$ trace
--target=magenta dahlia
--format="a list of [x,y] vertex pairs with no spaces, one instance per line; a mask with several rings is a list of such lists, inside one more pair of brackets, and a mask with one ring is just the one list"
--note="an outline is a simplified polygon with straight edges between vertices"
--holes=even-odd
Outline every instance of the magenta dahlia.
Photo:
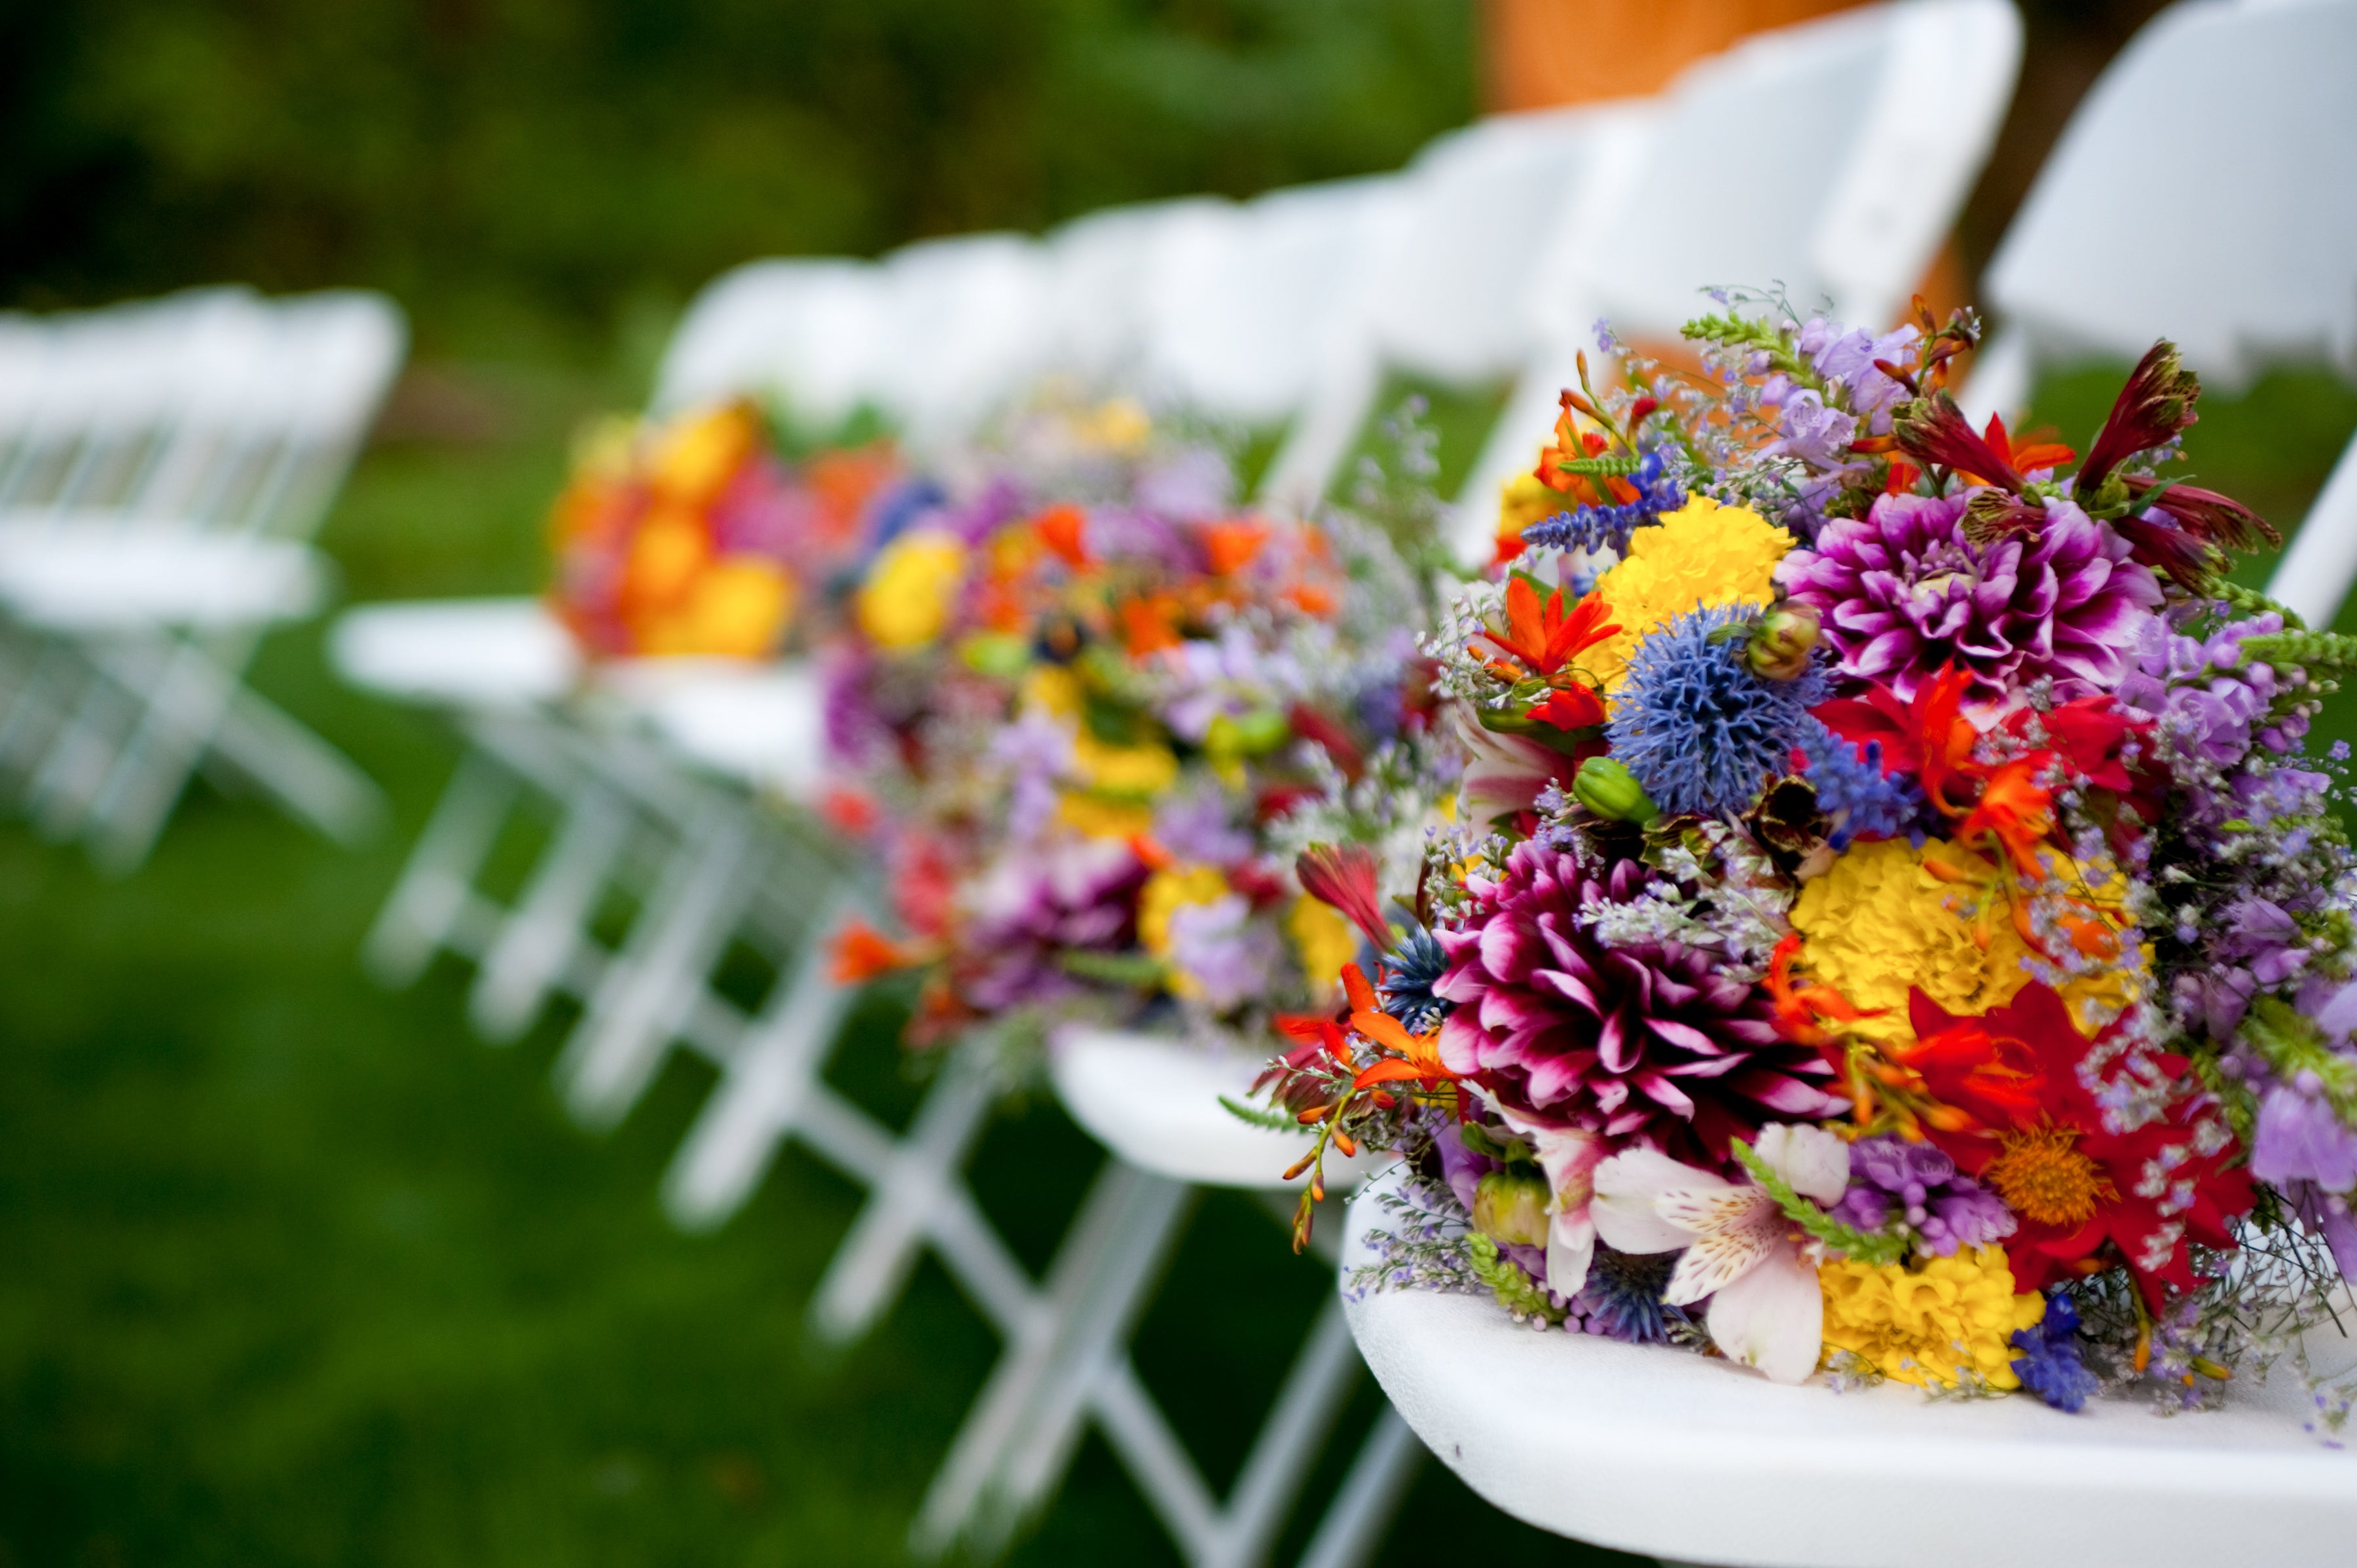
[[1473,877],[1474,918],[1461,929],[1437,932],[1448,965],[1435,992],[1456,1005],[1442,1026],[1438,1051],[1450,1071],[1473,1078],[1502,1107],[1537,1119],[1659,1147],[1678,1157],[1724,1159],[1730,1137],[1747,1136],[1766,1122],[1824,1118],[1846,1108],[1824,1086],[1833,1071],[1814,1052],[1780,1039],[1761,987],[1727,972],[1723,958],[1672,941],[1612,948],[1596,942],[1582,917],[1598,900],[1627,901],[1649,874],[1635,861],[1621,861],[1600,879],[1587,875],[1575,856],[1534,839],[1514,847],[1499,878]]
[[2069,500],[2048,500],[2040,525],[1978,544],[1965,534],[1966,497],[1885,496],[1878,499],[1866,518],[1829,521],[1812,548],[1792,551],[1779,568],[1779,581],[1792,597],[1815,607],[1844,677],[1881,682],[1910,700],[1919,682],[1952,661],[1971,671],[1975,698],[1998,698],[2027,682],[2050,676],[2060,701],[2109,691],[2125,671],[2140,627],[2162,597],[2153,571],[2130,559],[2130,544]]

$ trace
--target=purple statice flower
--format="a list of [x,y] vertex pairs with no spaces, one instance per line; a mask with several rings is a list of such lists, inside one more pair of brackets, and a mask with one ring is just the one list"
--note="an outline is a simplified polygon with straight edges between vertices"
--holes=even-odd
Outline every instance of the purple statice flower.
[[1663,453],[1659,448],[1646,454],[1628,481],[1641,492],[1636,501],[1603,507],[1584,505],[1552,516],[1523,530],[1523,543],[1534,547],[1588,551],[1624,549],[1634,529],[1652,524],[1663,512],[1676,511],[1685,504],[1685,495],[1676,480],[1665,475]]
[[1914,779],[1903,774],[1884,772],[1880,741],[1869,741],[1857,749],[1813,718],[1802,730],[1798,741],[1808,763],[1803,774],[1814,789],[1818,808],[1833,826],[1827,843],[1837,853],[1858,838],[1885,839],[1909,834],[1919,847],[1926,834],[1923,821],[1929,804]]
[[2075,1305],[2067,1293],[2057,1289],[2048,1295],[2045,1314],[2038,1325],[2014,1332],[2010,1344],[2024,1354],[2012,1360],[2012,1368],[2020,1381],[2053,1408],[2076,1413],[2098,1390],[2099,1382],[2082,1359],[2078,1340],[2079,1319]]
[[1068,722],[1036,709],[1009,724],[991,738],[991,757],[1007,768],[1009,774],[1008,834],[1013,843],[1028,844],[1038,839],[1054,818],[1060,801],[1059,785],[1071,769],[1075,736]]
[[1235,478],[1227,459],[1214,448],[1190,446],[1145,467],[1138,475],[1133,492],[1137,504],[1150,512],[1180,520],[1213,519],[1223,515],[1232,503]]
[[1961,1247],[1988,1246],[2014,1233],[2016,1219],[1998,1197],[1959,1171],[1952,1158],[1932,1144],[1910,1142],[1888,1133],[1857,1139],[1850,1146],[1850,1185],[1832,1211],[1834,1217],[1863,1231],[1880,1231],[1897,1217],[1916,1231],[1922,1250],[1936,1256],[1951,1256]]
[[1812,669],[1792,680],[1762,679],[1745,665],[1741,628],[1752,613],[1747,606],[1733,605],[1696,609],[1642,638],[1638,646],[1605,729],[1614,757],[1625,763],[1655,805],[1673,814],[1715,814],[1747,811],[1766,784],[1786,771],[1792,751],[1813,721],[1807,709],[1827,696],[1823,678]]
[[1169,684],[1164,713],[1170,729],[1180,737],[1200,745],[1208,736],[1214,720],[1224,715],[1234,719],[1274,703],[1282,707],[1302,693],[1306,683],[1298,661],[1286,652],[1260,648],[1246,627],[1231,623],[1215,640],[1191,639],[1164,651],[1164,667]]
[[1250,901],[1242,894],[1231,893],[1209,903],[1179,907],[1170,917],[1168,960],[1194,985],[1198,998],[1214,1013],[1226,1014],[1275,988],[1286,957],[1282,938],[1265,923],[1253,921]]
[[1632,859],[1591,876],[1575,854],[1534,839],[1514,845],[1500,871],[1469,877],[1469,906],[1458,927],[1435,932],[1449,965],[1434,992],[1456,1006],[1442,1025],[1438,1054],[1451,1072],[1479,1076],[1484,1091],[1503,1109],[1546,1122],[1659,1147],[1677,1157],[1723,1161],[1731,1137],[1749,1135],[1767,1122],[1823,1118],[1846,1107],[1824,1085],[1834,1070],[1814,1052],[1781,1038],[1765,993],[1714,954],[1671,940],[1605,947],[1589,929],[1598,906],[1640,897],[1652,873]]
[[1965,497],[1878,497],[1867,517],[1826,521],[1812,547],[1792,551],[1779,567],[1778,579],[1792,597],[1818,610],[1843,677],[1885,682],[1902,698],[1911,699],[1920,682],[1952,661],[1970,672],[1975,700],[2006,700],[2033,681],[2050,677],[2058,701],[2108,692],[2127,670],[2139,636],[2163,597],[2151,570],[2131,560],[2129,543],[2068,500],[2049,500],[2043,528],[1977,544],[1964,532]]
[[2304,1226],[2325,1240],[2344,1279],[2357,1283],[2357,1216],[2351,1213],[2349,1194],[2326,1192],[2314,1182],[2296,1182],[2283,1194]]
[[1594,1252],[1584,1284],[1567,1305],[1584,1332],[1630,1344],[1666,1343],[1671,1325],[1684,1318],[1681,1309],[1664,1305],[1662,1297],[1679,1254],[1674,1251],[1646,1254],[1624,1253],[1599,1243]]

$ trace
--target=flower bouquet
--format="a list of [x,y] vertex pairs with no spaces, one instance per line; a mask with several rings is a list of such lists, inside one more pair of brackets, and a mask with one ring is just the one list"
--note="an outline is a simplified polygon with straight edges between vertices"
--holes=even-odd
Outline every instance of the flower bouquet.
[[2085,453],[1965,422],[1945,383],[1977,332],[1969,312],[1873,337],[1745,295],[1686,328],[1709,373],[1674,373],[1624,352],[1625,387],[1566,391],[1552,444],[1507,499],[1522,523],[1495,577],[1457,598],[1428,641],[1463,771],[1432,749],[1420,858],[1328,848],[1354,868],[1341,908],[1393,908],[1343,977],[1348,1001],[1271,1068],[1272,1102],[1321,1133],[1305,1169],[1364,1144],[1405,1156],[1389,1233],[1355,1285],[1480,1290],[1529,1324],[1719,1355],[1783,1382],[1900,1380],[1948,1395],[2028,1391],[2062,1410],[2134,1386],[2172,1409],[2214,1402],[2225,1382],[2288,1358],[2336,1429],[2350,1401],[2310,1373],[2299,1343],[2357,1263],[2356,864],[2331,809],[2348,747],[2305,756],[2309,721],[2357,646],[2309,630],[2224,576],[2231,552],[2275,536],[2251,510],[2174,471],[2200,389],[2165,342],[2144,357]]
[[830,634],[839,587],[899,510],[927,501],[937,492],[906,473],[888,445],[821,451],[799,463],[786,461],[759,410],[737,401],[657,420],[616,419],[594,427],[581,443],[571,478],[551,511],[551,532],[555,561],[553,608],[589,655],[598,658],[702,656],[759,660],[784,650],[794,633],[805,647]]
[[1066,1022],[1157,1027],[1249,1048],[1277,1014],[1334,1005],[1338,972],[1361,941],[1344,916],[1306,892],[1275,833],[1291,807],[1364,779],[1388,739],[1423,724],[1426,695],[1412,666],[1422,599],[1379,530],[1345,517],[1312,523],[1237,509],[1229,464],[1213,446],[1159,433],[1134,404],[1056,410],[1019,423],[954,500],[918,513],[877,553],[851,598],[854,634],[830,656],[828,722],[837,822],[872,835],[887,871],[897,936],[856,924],[838,940],[837,973],[847,982],[902,969],[922,977],[909,1038],[920,1046],[979,1032],[1023,1044]]

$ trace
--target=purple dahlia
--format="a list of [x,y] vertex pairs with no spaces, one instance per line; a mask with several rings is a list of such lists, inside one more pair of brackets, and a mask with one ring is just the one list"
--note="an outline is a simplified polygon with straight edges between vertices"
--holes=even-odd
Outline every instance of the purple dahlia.
[[1679,1157],[1725,1160],[1729,1138],[1749,1135],[1768,1121],[1824,1118],[1845,1108],[1824,1086],[1833,1071],[1814,1052],[1780,1039],[1761,988],[1726,971],[1724,960],[1671,940],[1606,948],[1585,924],[1598,901],[1634,898],[1648,873],[1636,861],[1620,861],[1600,877],[1590,876],[1575,855],[1531,839],[1513,848],[1499,878],[1474,877],[1472,918],[1463,929],[1436,932],[1448,966],[1434,991],[1457,1005],[1442,1026],[1438,1050],[1449,1070],[1472,1077],[1501,1107],[1536,1120],[1653,1145]]
[[1974,698],[1998,699],[2026,682],[2051,676],[2059,701],[2109,691],[2126,671],[2140,631],[2163,597],[2152,571],[2130,559],[2130,544],[2068,500],[2049,500],[2042,527],[1976,544],[1964,532],[1965,496],[1886,495],[1877,499],[1867,518],[1829,521],[1811,549],[1795,550],[1783,562],[1778,577],[1792,597],[1815,607],[1846,678],[1879,681],[1910,700],[1920,681],[1952,661],[1971,671]]

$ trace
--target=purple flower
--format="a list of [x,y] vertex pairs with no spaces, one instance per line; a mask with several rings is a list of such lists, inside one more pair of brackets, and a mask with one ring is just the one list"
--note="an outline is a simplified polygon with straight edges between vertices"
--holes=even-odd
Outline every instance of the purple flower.
[[1722,1161],[1731,1136],[1748,1136],[1770,1120],[1814,1119],[1836,1113],[1845,1104],[1823,1086],[1833,1071],[1814,1052],[1780,1038],[1765,993],[1714,956],[1673,941],[1605,948],[1585,925],[1594,905],[1634,897],[1649,874],[1634,861],[1620,861],[1602,880],[1589,876],[1575,855],[1532,839],[1515,846],[1499,877],[1472,876],[1473,905],[1465,927],[1436,932],[1449,966],[1434,990],[1457,1006],[1443,1025],[1438,1051],[1451,1071],[1471,1075],[1499,1104],[1532,1119]]
[[1242,895],[1232,893],[1207,904],[1183,906],[1171,914],[1168,961],[1194,985],[1200,1001],[1216,1013],[1228,1013],[1274,988],[1286,954],[1279,935],[1266,925],[1252,920],[1250,902]]
[[1813,668],[1792,680],[1763,680],[1745,665],[1740,643],[1727,642],[1724,632],[1745,624],[1751,613],[1747,606],[1700,608],[1652,631],[1639,643],[1606,729],[1614,757],[1623,761],[1654,803],[1672,814],[1736,812],[1747,810],[1766,785],[1787,769],[1792,750],[1812,720],[1807,710],[1827,695],[1822,677]]
[[2079,1320],[2074,1303],[2067,1294],[2058,1289],[2049,1295],[2045,1314],[2039,1325],[2015,1332],[2010,1343],[2025,1354],[2014,1359],[2011,1366],[2024,1385],[2054,1408],[2076,1413],[2098,1389],[2097,1380],[2083,1364],[2078,1341]]
[[1952,1158],[1934,1145],[1882,1134],[1856,1140],[1850,1146],[1850,1185],[1832,1211],[1834,1217],[1864,1231],[1880,1230],[1897,1216],[1919,1235],[1922,1250],[1936,1256],[1952,1256],[1959,1247],[1988,1246],[2012,1234],[2017,1222],[2001,1199],[1971,1178],[1959,1174]]
[[2249,1168],[2255,1176],[2280,1188],[2295,1182],[2309,1182],[2327,1193],[2346,1194],[2357,1187],[2357,1133],[2343,1123],[2321,1091],[2322,1086],[2315,1073],[2303,1071],[2289,1084],[2276,1083],[2261,1097],[2253,1139]]
[[2009,534],[1984,546],[1967,538],[1963,525],[1966,499],[1884,495],[1865,518],[1828,521],[1811,548],[1793,551],[1779,568],[1779,579],[1793,597],[1816,608],[1845,677],[1881,681],[1910,700],[1920,681],[1953,661],[1971,672],[1975,698],[2002,701],[2031,680],[2051,677],[2060,700],[2105,692],[2117,684],[2162,593],[2151,571],[2130,560],[2128,543],[2069,501],[2049,501],[2045,525],[2032,535]]
[[1908,395],[1905,386],[1877,369],[1876,360],[1903,361],[1920,335],[1914,327],[1901,327],[1878,339],[1860,328],[1843,333],[1838,326],[1819,317],[1803,325],[1794,345],[1823,378],[1842,382],[1847,392],[1846,401],[1849,410],[1866,422],[1870,435],[1889,435],[1896,405]]
[[1820,393],[1805,390],[1788,394],[1780,403],[1779,439],[1763,449],[1762,456],[1790,456],[1821,470],[1841,468],[1854,460],[1848,447],[1857,435],[1857,421],[1853,415],[1827,406]]
[[1223,792],[1215,787],[1203,787],[1170,794],[1156,809],[1153,837],[1181,862],[1219,866],[1232,865],[1254,855],[1255,841],[1247,830],[1232,823],[1230,804]]
[[1082,986],[1057,961],[1067,950],[1123,951],[1135,943],[1135,897],[1148,872],[1124,843],[1108,839],[1060,840],[1000,860],[973,890],[974,930],[963,948],[972,962],[956,975],[959,991],[977,1008],[992,1013],[1072,993]]
[[1583,1331],[1632,1344],[1655,1344],[1666,1342],[1671,1324],[1686,1318],[1683,1309],[1667,1305],[1661,1299],[1679,1254],[1674,1251],[1646,1254],[1624,1253],[1599,1243],[1591,1260],[1584,1283],[1568,1305]]

